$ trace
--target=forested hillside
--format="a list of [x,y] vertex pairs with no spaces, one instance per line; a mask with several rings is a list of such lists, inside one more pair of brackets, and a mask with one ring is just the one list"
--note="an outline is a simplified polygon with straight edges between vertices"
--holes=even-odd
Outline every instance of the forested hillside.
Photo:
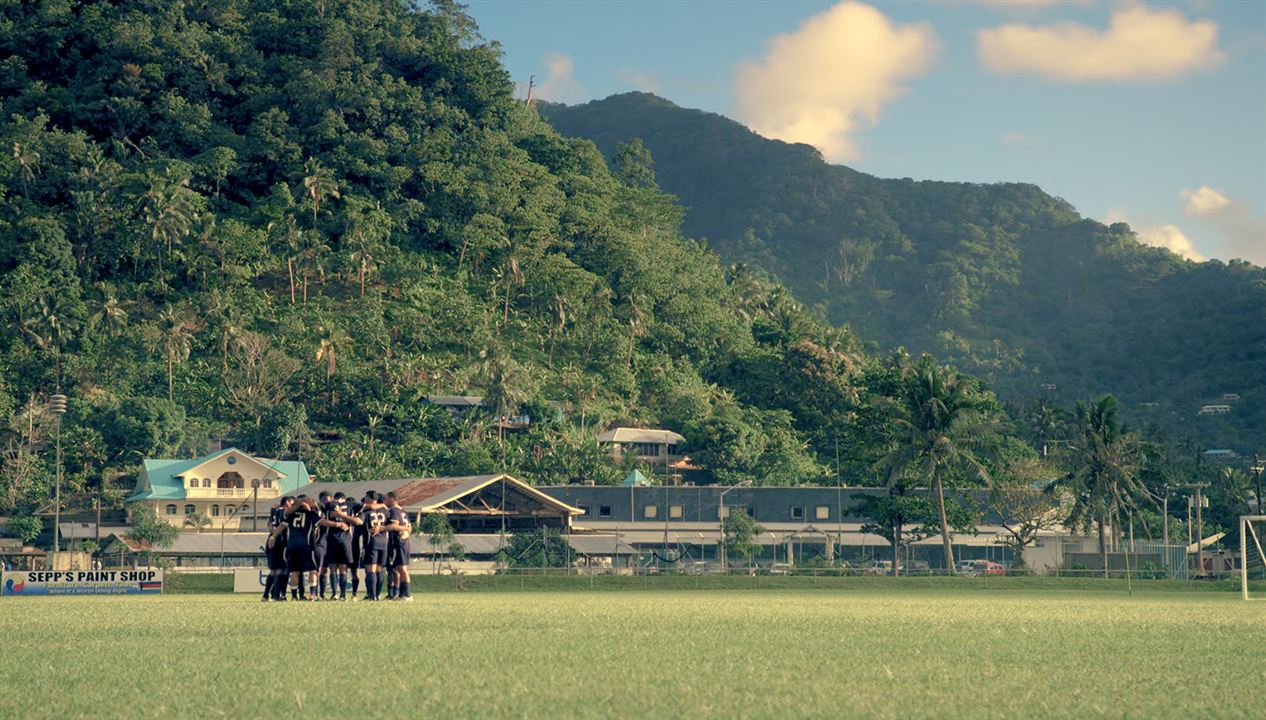
[[[1246,453],[1261,449],[1266,427],[1266,271],[1241,261],[1190,263],[1164,250],[1141,245],[1126,224],[1108,226],[1080,217],[1069,204],[1024,183],[990,185],[881,179],[823,161],[814,148],[768,140],[721,116],[681,108],[653,95],[632,93],[576,106],[542,105],[542,112],[564,134],[592,139],[609,156],[619,144],[640,138],[653,157],[660,184],[686,205],[685,234],[702,238],[727,262],[743,262],[780,280],[823,317],[883,346],[932,351],[987,380],[1004,400],[1031,407],[1038,402],[1067,406],[1073,399],[1111,391],[1121,398],[1124,412],[1136,427],[1152,425],[1159,436],[1196,447],[1227,447]],[[1238,395],[1228,415],[1197,415],[1202,404],[1223,402],[1224,394]]]
[[[47,398],[59,388],[71,398],[65,426],[69,498],[100,486],[117,500],[144,456],[196,456],[215,437],[262,455],[304,459],[320,479],[340,480],[509,470],[537,483],[616,482],[627,469],[611,465],[593,440],[597,431],[615,422],[668,426],[686,433],[696,462],[714,479],[765,483],[878,482],[872,466],[888,445],[880,398],[896,394],[910,364],[904,356],[870,357],[848,331],[834,329],[801,308],[782,287],[738,268],[727,271],[712,252],[680,235],[681,208],[657,188],[648,157],[632,148],[608,164],[590,141],[564,138],[513,96],[497,50],[451,2],[423,11],[406,2],[233,0],[219,3],[106,2],[10,4],[0,10],[0,141],[0,368],[0,416],[5,426],[2,512],[45,505],[54,468]],[[432,393],[486,394],[486,412],[460,419],[424,401]],[[500,431],[496,418],[523,413],[535,419],[529,430]],[[547,401],[563,403],[561,420]]]

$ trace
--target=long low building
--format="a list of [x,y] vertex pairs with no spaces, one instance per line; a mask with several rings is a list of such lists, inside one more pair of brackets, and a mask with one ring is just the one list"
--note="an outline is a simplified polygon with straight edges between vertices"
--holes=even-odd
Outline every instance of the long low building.
[[[641,551],[662,558],[702,562],[717,562],[723,517],[739,508],[765,530],[754,538],[760,562],[800,563],[813,560],[861,562],[873,558],[891,558],[891,544],[882,536],[862,531],[869,520],[860,513],[865,497],[884,497],[888,492],[881,488],[822,487],[671,486],[566,486],[541,487],[540,491],[582,511],[573,523],[573,533],[588,532],[615,535]],[[975,534],[956,533],[952,537],[957,559],[996,559],[1007,563],[1013,560],[1001,542],[1005,529],[1001,518],[986,513],[978,522]],[[913,543],[907,559],[936,567],[944,564],[939,534]],[[1039,534],[1038,546],[1067,535],[1062,529]]]

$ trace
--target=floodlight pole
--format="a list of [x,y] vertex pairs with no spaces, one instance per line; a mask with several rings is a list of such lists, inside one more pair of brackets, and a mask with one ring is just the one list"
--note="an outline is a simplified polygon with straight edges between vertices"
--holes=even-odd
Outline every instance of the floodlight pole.
[[61,394],[59,382],[58,392],[49,398],[48,411],[56,417],[56,466],[55,497],[53,539],[53,567],[55,571],[60,549],[60,527],[61,485],[63,476],[61,432],[62,426],[62,418],[67,409],[67,399],[65,395]]

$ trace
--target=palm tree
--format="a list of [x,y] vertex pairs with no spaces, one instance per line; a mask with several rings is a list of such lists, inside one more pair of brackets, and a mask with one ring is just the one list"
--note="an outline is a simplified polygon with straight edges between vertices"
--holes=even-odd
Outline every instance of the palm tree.
[[325,370],[326,386],[330,405],[334,404],[334,395],[332,387],[332,377],[336,370],[336,361],[339,350],[350,340],[347,334],[340,328],[330,322],[322,322],[317,331],[321,336],[315,356],[316,360],[325,362]]
[[370,236],[361,227],[356,227],[350,232],[348,240],[352,248],[351,259],[357,269],[359,284],[359,296],[364,297],[366,276],[376,265],[377,259],[374,254],[377,250],[376,244]]
[[299,267],[302,283],[302,294],[304,303],[307,304],[309,274],[314,271],[324,281],[324,266],[321,257],[331,250],[314,231],[300,235],[301,242],[299,260]]
[[312,228],[316,229],[319,209],[322,202],[327,196],[337,199],[340,197],[337,184],[331,171],[323,167],[317,158],[309,158],[305,164],[304,170],[303,187],[312,207]]
[[127,327],[129,317],[123,303],[119,301],[112,289],[102,286],[102,298],[98,304],[96,310],[89,318],[89,326],[94,329],[101,328],[107,336],[113,337],[122,333]]
[[21,328],[35,343],[42,350],[52,349],[55,355],[56,377],[56,385],[59,390],[61,386],[61,351],[64,344],[65,336],[78,329],[78,324],[72,316],[63,310],[63,304],[58,295],[50,297],[41,297],[37,302],[35,312],[23,321]]
[[512,287],[524,285],[525,277],[518,259],[514,254],[510,253],[506,256],[505,265],[502,270],[501,277],[505,292],[503,316],[503,324],[508,323],[508,315],[511,291]]
[[575,318],[570,303],[563,293],[555,293],[552,300],[553,321],[547,333],[549,340],[549,347],[547,365],[552,368],[556,341],[558,337],[565,329],[567,324]]
[[142,208],[146,224],[149,228],[151,239],[157,244],[158,271],[160,278],[163,273],[163,247],[170,256],[174,244],[178,244],[189,233],[195,214],[198,194],[188,187],[189,177],[175,177],[170,173],[160,174],[152,170],[148,174],[148,189],[141,199]]
[[516,414],[528,398],[528,394],[525,390],[526,382],[523,369],[515,360],[494,347],[487,355],[484,363],[483,372],[487,388],[483,403],[486,408],[491,410],[497,422],[499,442],[504,442],[504,421]]
[[159,313],[158,335],[152,345],[161,349],[166,355],[169,392],[169,401],[174,402],[174,366],[190,357],[194,333],[198,327],[197,322],[182,309],[167,307]]
[[750,321],[767,311],[769,297],[763,284],[756,275],[746,263],[733,263],[727,269],[727,280],[738,303],[738,310],[744,317]]
[[1063,425],[1063,419],[1057,409],[1041,401],[1029,415],[1028,420],[1029,428],[1033,436],[1040,445],[1040,450],[1042,457],[1049,457],[1049,447],[1053,439],[1058,436]]
[[971,381],[946,368],[938,367],[929,355],[924,355],[907,373],[899,397],[888,403],[894,447],[875,467],[886,475],[889,487],[896,487],[904,477],[913,475],[923,482],[937,504],[947,571],[955,567],[944,495],[944,486],[947,479],[961,473],[970,475],[982,482],[988,482],[988,473],[970,450],[971,442],[992,428],[987,400],[975,390]]
[[1096,523],[1104,576],[1108,578],[1107,529],[1114,519],[1135,509],[1139,501],[1149,496],[1139,477],[1150,446],[1132,432],[1127,432],[1117,416],[1117,400],[1111,395],[1107,395],[1092,404],[1078,403],[1075,414],[1075,435],[1068,444],[1067,453],[1068,472],[1051,483],[1049,490],[1069,492],[1073,501],[1068,523],[1072,525],[1092,522]]
[[15,164],[19,170],[19,174],[22,184],[24,197],[29,194],[28,184],[34,181],[36,168],[40,165],[41,154],[31,149],[29,145],[25,146],[16,140],[13,144],[13,151],[12,156]]
[[270,223],[267,228],[269,233],[273,238],[273,243],[286,255],[291,305],[295,304],[296,287],[295,274],[295,261],[301,255],[304,244],[304,232],[298,226],[294,217],[288,215],[283,224]]

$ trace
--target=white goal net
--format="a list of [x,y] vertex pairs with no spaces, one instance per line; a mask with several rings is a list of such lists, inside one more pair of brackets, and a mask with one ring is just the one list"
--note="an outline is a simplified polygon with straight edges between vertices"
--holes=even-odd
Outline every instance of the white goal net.
[[1250,598],[1249,581],[1266,579],[1266,553],[1263,542],[1266,538],[1266,515],[1248,515],[1240,517],[1240,545],[1241,557],[1240,568],[1242,596],[1246,600]]

